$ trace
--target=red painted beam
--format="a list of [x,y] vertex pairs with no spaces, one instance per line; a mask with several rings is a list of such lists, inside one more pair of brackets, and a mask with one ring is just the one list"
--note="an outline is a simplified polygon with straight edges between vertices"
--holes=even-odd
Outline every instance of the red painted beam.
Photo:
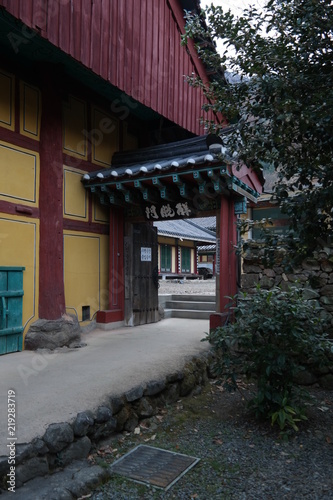
[[64,219],[63,224],[63,228],[67,230],[78,231],[83,231],[91,233],[107,235],[109,232],[109,228],[107,224],[94,223],[94,222],[79,221],[68,219]]
[[109,254],[109,299],[108,310],[104,311],[98,311],[96,319],[98,323],[106,323],[118,321],[122,321],[124,318],[125,288],[124,281],[124,218],[123,211],[115,208],[110,208],[110,231]]
[[0,212],[13,215],[21,215],[21,216],[37,218],[39,217],[39,209],[34,207],[30,207],[25,205],[8,202],[0,200]]
[[[38,152],[39,150],[39,142],[36,140],[22,135],[17,132],[11,131],[1,127],[1,140],[20,147],[29,149]],[[20,119],[16,118],[16,123],[18,123]],[[16,107],[19,109],[19,106]]]
[[65,312],[65,300],[63,276],[63,182],[62,125],[62,102],[52,74],[45,69],[42,78],[42,116],[40,142],[40,246],[39,305],[39,317],[50,320],[60,318]]

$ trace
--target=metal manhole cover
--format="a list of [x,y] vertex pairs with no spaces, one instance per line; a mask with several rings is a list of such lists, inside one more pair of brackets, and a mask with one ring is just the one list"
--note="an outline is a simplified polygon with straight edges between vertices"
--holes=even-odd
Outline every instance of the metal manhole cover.
[[197,464],[200,459],[193,457],[145,445],[139,445],[111,465],[110,470],[114,473],[144,484],[151,485],[166,491],[189,470]]

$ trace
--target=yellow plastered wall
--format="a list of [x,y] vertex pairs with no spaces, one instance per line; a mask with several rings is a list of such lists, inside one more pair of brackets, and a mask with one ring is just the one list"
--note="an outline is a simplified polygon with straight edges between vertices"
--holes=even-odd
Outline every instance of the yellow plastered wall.
[[15,105],[14,107],[15,99],[15,80],[14,76],[4,71],[0,70],[0,126],[11,130],[15,130]]
[[0,258],[1,266],[22,266],[26,268],[23,274],[23,288],[24,292],[23,301],[23,316],[24,336],[27,331],[30,323],[38,319],[39,281],[39,221],[36,219],[21,217],[0,213]]
[[189,240],[184,240],[182,241],[181,242],[181,246],[184,247],[189,247],[193,248],[194,244],[194,242]]
[[90,133],[92,148],[92,161],[95,163],[108,168],[111,164],[111,160],[114,153],[119,150],[119,123],[117,119],[108,115],[102,111],[96,108],[93,108],[92,113],[92,129]]
[[191,267],[190,269],[191,273],[194,273],[195,267],[195,257],[196,259],[195,250],[193,249],[191,249]]
[[39,89],[24,82],[20,82],[20,132],[21,134],[34,139],[39,140],[40,136],[41,108],[41,97]]
[[172,246],[171,252],[171,271],[172,273],[176,273],[177,272],[176,265],[176,247],[174,246]]
[[88,193],[81,182],[82,176],[85,172],[83,171],[64,166],[63,187],[63,205],[64,217],[79,220],[83,220],[87,221],[89,216],[88,209]]
[[100,204],[97,200],[94,200],[93,203],[92,218],[93,222],[108,224],[109,222],[110,209],[108,206],[104,206]]
[[38,206],[39,186],[39,154],[35,152],[0,141],[0,176],[1,180],[0,189],[0,199],[12,202],[18,202],[32,206]]
[[159,244],[163,244],[174,245],[176,244],[176,239],[171,237],[159,236],[158,234],[158,240]]
[[64,278],[66,309],[68,313],[77,314],[79,321],[82,321],[82,306],[90,306],[90,318],[92,319],[95,313],[99,310],[107,309],[108,305],[108,259],[109,237],[106,235],[100,235],[81,232],[68,231],[64,231]]
[[65,153],[83,159],[87,159],[87,139],[88,135],[87,128],[87,108],[85,102],[70,95],[68,102],[63,104],[63,149]]

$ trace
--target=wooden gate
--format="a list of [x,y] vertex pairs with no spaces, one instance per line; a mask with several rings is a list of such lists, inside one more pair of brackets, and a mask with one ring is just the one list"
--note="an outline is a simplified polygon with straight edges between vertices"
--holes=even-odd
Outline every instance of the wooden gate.
[[132,224],[125,239],[125,320],[128,325],[133,326],[156,322],[159,320],[158,307],[158,254],[157,229],[148,223]]
[[24,267],[0,267],[0,354],[5,354],[22,350],[22,342],[23,332],[22,321],[23,289],[23,273]]

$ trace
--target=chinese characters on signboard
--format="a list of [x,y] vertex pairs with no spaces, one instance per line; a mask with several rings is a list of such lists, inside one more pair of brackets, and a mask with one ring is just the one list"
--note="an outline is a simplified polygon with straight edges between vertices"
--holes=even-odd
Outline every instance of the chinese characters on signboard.
[[178,203],[173,207],[169,204],[163,205],[159,208],[154,205],[148,206],[145,207],[145,214],[148,219],[154,219],[156,220],[162,218],[162,219],[167,218],[172,218],[176,216],[185,217],[189,217],[192,212],[189,207],[187,202],[183,203]]
[[151,262],[152,260],[152,251],[151,247],[141,247],[141,261]]

